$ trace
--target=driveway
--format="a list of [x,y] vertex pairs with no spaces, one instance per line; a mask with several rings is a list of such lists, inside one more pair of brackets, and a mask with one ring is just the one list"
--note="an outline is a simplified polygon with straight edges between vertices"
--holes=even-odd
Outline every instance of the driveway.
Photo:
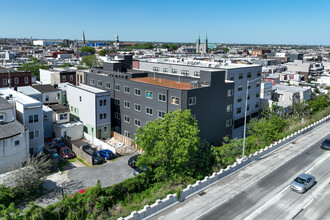
[[138,153],[133,153],[118,158],[113,161],[108,161],[106,164],[93,166],[94,167],[78,166],[80,167],[74,166],[68,170],[61,173],[63,174],[55,173],[47,177],[47,178],[43,185],[46,189],[51,191],[48,194],[43,196],[35,201],[37,205],[44,206],[55,203],[60,200],[62,193],[65,194],[70,195],[82,189],[91,187],[96,185],[99,179],[102,187],[110,186],[129,178],[134,177],[132,168],[128,166],[128,159]]

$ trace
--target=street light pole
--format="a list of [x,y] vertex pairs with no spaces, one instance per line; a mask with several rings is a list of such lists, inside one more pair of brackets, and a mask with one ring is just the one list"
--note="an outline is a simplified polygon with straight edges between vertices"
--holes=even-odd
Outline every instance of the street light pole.
[[261,79],[261,77],[257,77],[259,78],[256,78],[252,80],[247,80],[246,90],[245,105],[244,123],[244,127],[243,140],[243,146],[242,161],[244,160],[245,156],[245,150],[246,134],[246,124],[247,118],[246,120],[247,116],[247,108],[248,92],[248,84],[259,79]]

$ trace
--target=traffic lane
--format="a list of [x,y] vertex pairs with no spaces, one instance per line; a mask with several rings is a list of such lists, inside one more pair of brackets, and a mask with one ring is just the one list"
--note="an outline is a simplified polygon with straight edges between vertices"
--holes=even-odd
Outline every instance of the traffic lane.
[[[290,189],[289,185],[293,178],[288,182],[286,184],[285,188],[278,194],[262,206],[260,207],[248,216],[246,216],[246,219],[267,219],[270,215],[274,219],[285,219],[300,215],[301,211],[313,203],[314,199],[318,197],[322,192],[325,186],[327,186],[330,180],[329,170],[330,164],[330,154],[324,153],[318,162],[308,169],[302,170],[297,173],[295,177],[302,173],[308,173],[315,176],[317,183],[311,188],[303,194],[299,194],[295,192]],[[326,203],[322,205],[328,208],[330,204]]]
[[[315,160],[326,152],[321,150],[319,146],[323,140],[323,138],[292,159],[273,171],[257,182],[250,187],[246,189],[241,193],[237,195],[230,200],[212,210],[199,218],[197,219],[244,219],[244,217],[250,215],[253,211],[257,209],[269,200],[275,196],[283,189],[282,185],[293,178],[298,171],[307,166],[311,166]],[[288,214],[286,210],[283,211]]]

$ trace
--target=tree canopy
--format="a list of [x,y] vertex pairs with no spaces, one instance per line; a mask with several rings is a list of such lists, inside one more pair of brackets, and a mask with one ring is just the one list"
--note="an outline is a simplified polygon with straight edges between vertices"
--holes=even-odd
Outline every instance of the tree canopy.
[[97,67],[102,65],[102,62],[94,55],[90,55],[92,56],[86,56],[82,57],[82,63],[84,63],[87,67],[91,68],[93,67]]
[[104,49],[101,50],[97,53],[101,56],[105,56],[107,53],[108,52]]
[[83,47],[79,50],[82,52],[90,52],[92,55],[95,54],[95,48],[93,47]]
[[198,125],[196,120],[192,118],[189,110],[181,111],[183,110],[177,110],[174,112],[170,112],[161,120],[157,119],[154,121],[149,121],[144,128],[139,127],[135,136],[135,140],[139,149],[142,149],[144,152],[136,163],[139,167],[147,166],[147,172],[154,176],[155,179],[159,180],[180,178],[186,176],[192,176],[194,169],[194,158],[199,148],[200,142]]
[[32,73],[33,75],[37,76],[38,81],[40,77],[39,78],[40,73],[39,69],[47,69],[51,68],[47,65],[43,63],[39,62],[37,58],[36,58],[33,57],[28,60],[33,62],[25,63],[20,67],[19,66],[18,70],[23,71],[28,71]]

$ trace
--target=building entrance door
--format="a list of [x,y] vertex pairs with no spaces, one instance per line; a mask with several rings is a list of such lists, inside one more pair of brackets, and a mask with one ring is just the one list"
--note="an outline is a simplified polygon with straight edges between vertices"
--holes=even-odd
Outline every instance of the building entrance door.
[[98,129],[97,132],[97,138],[100,139],[101,139],[101,129]]

